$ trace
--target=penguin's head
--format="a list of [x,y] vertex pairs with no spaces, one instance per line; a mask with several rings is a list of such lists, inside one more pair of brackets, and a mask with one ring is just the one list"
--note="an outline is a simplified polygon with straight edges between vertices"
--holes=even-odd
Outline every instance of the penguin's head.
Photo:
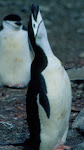
[[31,8],[30,22],[29,20],[30,24],[29,24],[31,27],[31,31],[32,29],[31,33],[33,37],[34,37],[36,41],[40,40],[45,37],[47,36],[47,34],[45,26],[40,12],[39,7],[38,5],[33,4]]
[[22,29],[22,22],[20,16],[13,14],[9,14],[11,15],[6,15],[8,16],[4,17],[2,24],[4,28],[10,28],[11,29],[18,30]]
[[32,27],[34,34],[34,36],[35,38],[38,32],[39,27],[42,22],[42,18],[39,10],[39,6],[37,4],[35,7],[34,3],[31,8],[31,17],[32,23]]

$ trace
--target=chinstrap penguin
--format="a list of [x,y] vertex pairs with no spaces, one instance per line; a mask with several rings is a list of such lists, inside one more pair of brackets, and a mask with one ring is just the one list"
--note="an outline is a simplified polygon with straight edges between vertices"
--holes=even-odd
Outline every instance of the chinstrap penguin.
[[0,86],[5,86],[12,87],[21,88],[26,87],[30,79],[30,68],[32,60],[31,57],[31,53],[29,47],[28,39],[28,35],[27,31],[23,29],[22,21],[21,20],[20,16],[19,16],[15,14],[11,14],[5,17],[4,18],[2,22],[2,27],[3,27],[1,31],[0,32]]
[[30,18],[28,26],[28,33],[31,44],[35,53],[35,57],[31,65],[31,79],[29,83],[26,100],[27,121],[28,123],[30,134],[30,139],[25,141],[25,150],[56,150],[60,149],[61,150],[65,148],[70,149],[69,147],[61,145],[66,141],[66,138],[69,124],[69,120],[71,109],[71,105],[72,95],[70,81],[66,72],[58,58],[54,56],[49,43],[46,30],[41,14],[39,10],[39,6],[32,5]]

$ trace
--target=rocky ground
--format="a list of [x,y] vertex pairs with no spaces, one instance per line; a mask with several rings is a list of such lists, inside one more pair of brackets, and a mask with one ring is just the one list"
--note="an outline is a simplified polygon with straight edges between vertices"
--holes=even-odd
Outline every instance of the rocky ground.
[[[38,0],[42,14],[47,30],[50,43],[54,53],[62,62],[64,64],[65,68],[74,67],[80,67],[84,66],[84,1],[82,0],[52,0],[44,0],[40,1]],[[25,102],[27,88],[25,89],[17,89],[1,88],[0,91],[0,145],[0,150],[21,150],[24,148],[20,146],[18,147],[12,146],[3,146],[4,144],[9,143],[23,142],[29,135],[27,131],[28,131],[27,122],[26,123]],[[72,88],[72,96],[73,94],[72,107],[70,121],[70,126],[69,130],[66,144],[71,146],[72,150],[84,150],[84,110],[82,113],[83,116],[80,115],[78,119],[74,122],[75,119],[83,108],[84,108],[84,81],[74,81],[76,82],[71,82]],[[5,15],[12,13],[15,13],[21,16],[24,25],[27,27],[28,19],[30,10],[30,6],[32,2],[33,1],[27,0],[20,0],[17,1],[13,0],[4,0],[2,1],[0,0],[0,23]],[[78,124],[78,121],[82,124],[78,125],[80,124],[75,125],[76,121]],[[80,122],[79,120],[80,117]]]

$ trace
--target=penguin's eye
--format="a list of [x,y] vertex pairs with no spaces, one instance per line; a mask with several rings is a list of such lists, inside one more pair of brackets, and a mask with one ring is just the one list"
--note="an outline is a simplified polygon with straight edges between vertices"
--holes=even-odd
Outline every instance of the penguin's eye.
[[35,24],[33,24],[34,29],[35,28]]

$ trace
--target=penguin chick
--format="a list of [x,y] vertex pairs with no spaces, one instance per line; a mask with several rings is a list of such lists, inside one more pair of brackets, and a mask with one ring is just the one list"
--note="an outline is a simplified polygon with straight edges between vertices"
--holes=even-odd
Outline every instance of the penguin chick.
[[0,32],[0,86],[4,86],[20,88],[26,87],[30,79],[30,74],[31,58],[31,54],[29,49],[28,40],[28,35],[27,31],[23,30],[23,27],[21,19],[18,15],[12,14],[10,14],[3,19],[2,24],[3,29]]
[[31,68],[31,78],[28,89],[26,101],[27,120],[28,124],[30,133],[30,139],[24,143],[26,143],[26,145],[25,150],[33,149],[34,150],[56,150],[60,149],[61,150],[65,148],[70,149],[69,147],[61,145],[66,141],[66,138],[69,124],[69,120],[71,109],[71,101],[72,97],[70,81],[66,72],[57,57],[55,57],[52,51],[49,43],[45,26],[39,9],[39,6],[32,5],[31,10],[30,21],[29,19],[28,30],[29,38],[32,46],[35,53],[35,57],[32,63]]

